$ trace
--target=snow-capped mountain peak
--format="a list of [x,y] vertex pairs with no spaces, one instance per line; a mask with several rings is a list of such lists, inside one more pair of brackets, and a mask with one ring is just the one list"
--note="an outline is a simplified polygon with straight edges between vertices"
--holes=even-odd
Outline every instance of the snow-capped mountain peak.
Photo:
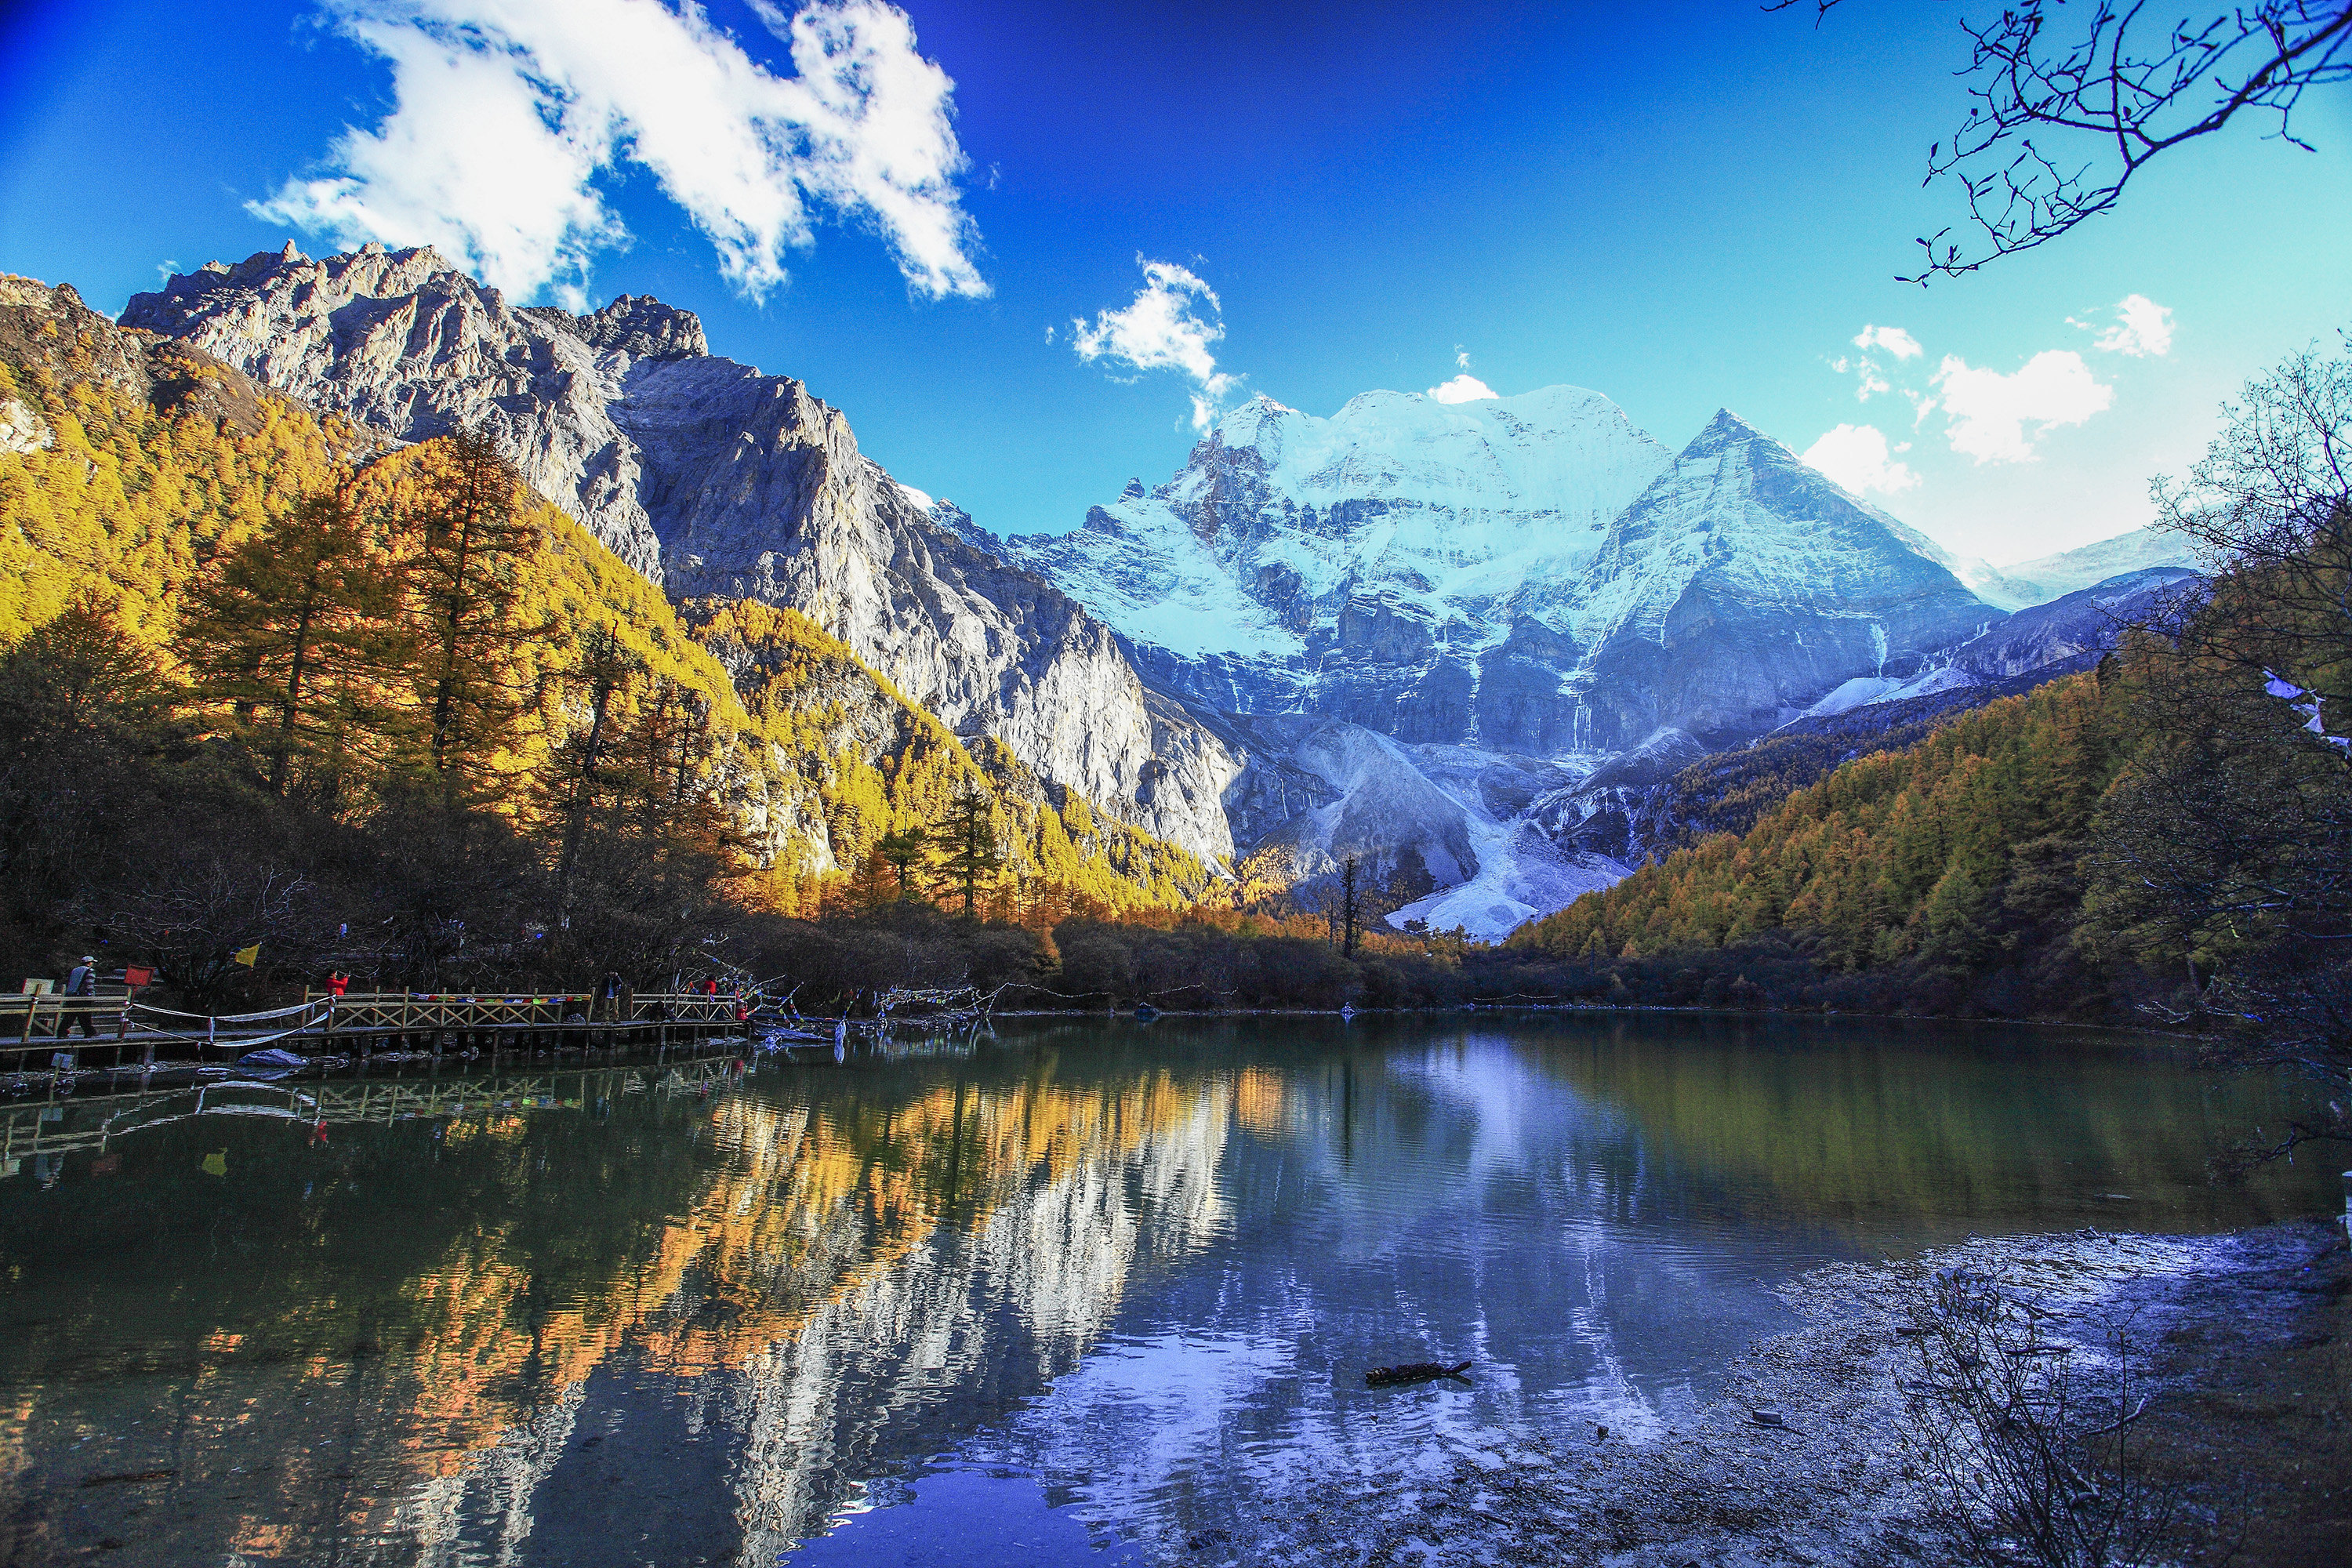
[[[1508,799],[1483,800],[1491,781],[1545,768],[1580,777],[1617,757],[1696,755],[1708,743],[1767,730],[1852,677],[1909,674],[1924,651],[1971,635],[2000,614],[1973,597],[1916,532],[1851,496],[1747,420],[1723,408],[1678,452],[1654,441],[1598,392],[1566,385],[1453,405],[1414,392],[1367,391],[1323,418],[1259,397],[1221,419],[1166,484],[1129,487],[1066,535],[1011,540],[1008,549],[1118,629],[1146,680],[1214,718],[1290,715],[1385,736],[1382,768],[1436,767],[1477,824],[1480,892],[1457,912],[1488,936],[1531,909],[1616,873],[1572,854],[1551,868]],[[1325,765],[1303,741],[1273,764],[1302,766],[1340,796],[1324,814],[1421,843],[1429,814],[1398,805],[1411,793]]]
[[1067,535],[1024,537],[1011,547],[1130,637],[1186,657],[1297,660],[1348,636],[1348,605],[1370,596],[1475,644],[1497,640],[1510,617],[1509,602],[1526,587],[1571,574],[1598,546],[1609,520],[1648,484],[1670,456],[1601,395],[1561,385],[1510,397],[1449,405],[1415,392],[1368,391],[1324,419],[1261,396],[1225,416],[1195,447],[1183,470],[1148,492],[1136,484]]

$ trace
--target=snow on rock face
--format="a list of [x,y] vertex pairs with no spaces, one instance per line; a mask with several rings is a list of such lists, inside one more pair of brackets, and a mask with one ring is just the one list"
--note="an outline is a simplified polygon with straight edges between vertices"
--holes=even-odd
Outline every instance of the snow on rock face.
[[[1017,537],[1006,545],[1118,628],[1139,673],[1206,716],[1296,715],[1331,725],[1282,738],[1259,724],[1249,744],[1277,748],[1266,761],[1321,778],[1334,793],[1295,821],[1237,826],[1237,843],[1288,844],[1302,873],[1328,864],[1334,843],[1441,845],[1450,871],[1412,916],[1492,935],[1623,874],[1612,848],[1583,826],[1602,806],[1617,823],[1666,758],[1767,731],[1834,689],[1851,705],[1916,676],[1928,653],[1981,632],[2002,615],[1970,594],[1929,540],[1850,495],[1727,411],[1672,455],[1596,393],[1560,386],[1517,397],[1447,405],[1416,394],[1366,393],[1326,421],[1261,397],[1220,422],[1167,485],[1128,489],[1064,537]],[[1494,809],[1489,780],[1513,777],[1549,758],[1573,774],[1546,781],[1545,800]],[[1436,839],[1397,771],[1413,771],[1462,813]],[[1339,766],[1325,752],[1336,733],[1388,738],[1381,767]],[[1605,782],[1601,796],[1576,788],[1587,775]]]
[[131,300],[122,321],[198,345],[268,384],[397,441],[418,440],[478,423],[539,492],[577,517],[628,563],[677,595],[752,596],[801,610],[956,731],[998,736],[1042,779],[1214,861],[1234,850],[1222,795],[1244,764],[1171,703],[1147,693],[1110,631],[1040,577],[999,561],[966,531],[937,524],[928,498],[899,485],[859,452],[846,419],[794,381],[709,354],[698,320],[646,297],[624,297],[588,317],[544,308],[516,309],[428,249],[362,251],[313,262],[290,247],[228,267],[215,263]]
[[2117,647],[2126,627],[2169,618],[2201,595],[2202,574],[2184,566],[2160,566],[2126,572],[2024,610],[1951,652],[1953,664],[1988,680],[2017,675],[2083,655],[2102,655]]
[[[1215,658],[1257,683],[1257,710],[1280,710],[1310,693],[1312,663],[1332,649],[1347,663],[1391,668],[1378,700],[1393,705],[1449,649],[1470,653],[1507,636],[1516,599],[1570,574],[1597,549],[1608,522],[1664,466],[1669,455],[1598,393],[1557,386],[1511,398],[1445,405],[1419,394],[1365,393],[1324,420],[1261,397],[1229,415],[1200,444],[1174,479],[1147,493],[1139,481],[1067,535],[1019,537],[1009,547],[1135,641],[1188,659]],[[1386,730],[1378,713],[1349,715]]]
[[1698,734],[1758,731],[1855,675],[1876,674],[1973,634],[2002,617],[1884,520],[1770,438],[1723,410],[1617,521],[1567,610],[1570,629],[1588,652],[1579,672],[1600,747],[1620,751],[1670,725]]
[[1763,729],[1840,683],[1980,630],[2000,616],[1960,584],[1923,536],[1857,500],[1726,411],[1679,454],[1668,454],[1597,393],[1558,386],[1516,397],[1444,405],[1418,394],[1366,393],[1324,421],[1262,397],[1226,416],[1171,482],[1147,493],[1136,485],[1066,536],[1015,538],[1007,548],[1094,609],[1128,638],[1147,678],[1193,702],[1238,712],[1307,712],[1354,722],[1412,743],[1470,743],[1535,755],[1620,752],[1669,725],[1702,733]]
[[1475,940],[1497,942],[1525,922],[1563,909],[1586,893],[1604,890],[1631,874],[1633,868],[1604,855],[1565,848],[1547,838],[1533,823],[1482,825],[1482,866],[1477,877],[1406,905],[1387,916],[1388,923],[1402,931],[1411,921],[1423,921],[1433,931],[1461,931]]
[[1321,852],[1324,868],[1352,855],[1375,862],[1392,859],[1407,843],[1415,846],[1428,872],[1444,886],[1475,876],[1479,864],[1472,840],[1469,809],[1436,787],[1415,768],[1410,756],[1394,741],[1356,725],[1337,722],[1313,730],[1291,752],[1289,760],[1324,780],[1338,795],[1333,803],[1294,821],[1289,835],[1301,845]]
[[2201,574],[2185,567],[2157,567],[2126,573],[2018,613],[1978,636],[1935,654],[1926,668],[1906,679],[1854,679],[1844,683],[1810,707],[1802,717],[1830,717],[1861,708],[1979,685],[1986,686],[2036,671],[2084,665],[2117,647],[2126,628],[2175,616],[2199,597]]
[[1344,859],[1357,858],[1360,886],[1391,889],[1408,867],[1430,890],[1387,917],[1398,930],[1417,920],[1443,931],[1461,928],[1476,940],[1498,940],[1523,922],[1621,879],[1631,868],[1604,855],[1561,847],[1545,835],[1528,809],[1578,776],[1575,772],[1543,761],[1455,746],[1410,747],[1357,724],[1279,717],[1242,721],[1237,749],[1249,754],[1253,769],[1281,777],[1287,797],[1270,811],[1234,814],[1237,840],[1276,855],[1310,894],[1328,891]]
[[1949,558],[1727,413],[1673,454],[1598,394],[1570,386],[1451,405],[1414,394],[1368,392],[1324,420],[1261,398],[1226,416],[1165,485],[1133,482],[1067,535],[1000,540],[952,505],[898,482],[860,453],[846,419],[795,381],[710,355],[698,320],[646,297],[624,297],[591,315],[512,307],[428,250],[362,250],[314,262],[291,247],[215,265],[133,299],[123,317],[395,441],[482,425],[533,485],[675,595],[751,596],[800,609],[960,733],[997,735],[1043,780],[1213,859],[1273,844],[1312,877],[1352,852],[1392,871],[1407,851],[1439,886],[1406,915],[1492,937],[1622,873],[1634,843],[1592,825],[1636,818],[1633,796],[1671,757],[1765,730],[1837,691],[1848,702],[1895,689],[2000,617],[1954,577]]

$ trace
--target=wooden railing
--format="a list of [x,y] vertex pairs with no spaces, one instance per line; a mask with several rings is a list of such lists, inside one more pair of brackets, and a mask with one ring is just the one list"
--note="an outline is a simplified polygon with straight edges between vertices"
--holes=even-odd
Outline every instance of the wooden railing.
[[301,1007],[236,1017],[206,1017],[151,1007],[125,996],[0,995],[0,1057],[19,1072],[53,1064],[38,1058],[45,1052],[61,1068],[82,1067],[81,1050],[110,1047],[114,1066],[133,1058],[152,1066],[161,1048],[204,1058],[275,1043],[309,1054],[349,1041],[364,1052],[371,1044],[403,1038],[488,1036],[493,1047],[505,1036],[575,1044],[667,1036],[673,1029],[702,1035],[737,1028],[739,999],[730,994],[637,993],[609,1001],[573,993],[499,994],[331,993],[313,991]]
[[70,1026],[79,1036],[83,1032],[81,1020],[87,1019],[91,1028],[107,1036],[121,1036],[125,1030],[126,996],[82,997],[50,995],[0,996],[0,1038],[27,1045],[38,1037],[57,1038]]
[[349,993],[335,998],[328,991],[307,992],[305,1000],[332,1000],[331,1030],[418,1031],[434,1029],[560,1028],[575,1018],[591,1025],[734,1024],[737,999],[730,994],[637,993],[610,1002],[584,994],[474,993],[470,994]]

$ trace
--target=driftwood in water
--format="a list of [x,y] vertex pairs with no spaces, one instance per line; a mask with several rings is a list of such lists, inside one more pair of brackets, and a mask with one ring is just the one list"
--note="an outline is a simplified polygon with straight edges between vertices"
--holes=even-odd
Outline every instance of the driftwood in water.
[[1467,1383],[1471,1381],[1465,1374],[1472,1363],[1465,1360],[1451,1365],[1430,1363],[1409,1363],[1370,1370],[1365,1374],[1365,1382],[1369,1387],[1383,1387],[1417,1384],[1442,1378],[1452,1378]]

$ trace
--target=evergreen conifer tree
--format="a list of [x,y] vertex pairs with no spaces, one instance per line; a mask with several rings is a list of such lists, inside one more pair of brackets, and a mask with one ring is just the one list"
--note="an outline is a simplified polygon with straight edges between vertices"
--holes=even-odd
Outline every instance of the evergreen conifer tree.
[[406,661],[393,584],[341,490],[314,495],[221,555],[192,588],[182,617],[176,650],[190,669],[197,699],[229,709],[245,738],[262,757],[268,787],[280,795],[299,781],[330,796],[393,723],[381,684]]
[[561,829],[557,860],[559,922],[568,926],[581,853],[593,819],[622,781],[611,764],[620,723],[614,703],[640,671],[640,663],[607,627],[592,627],[577,639],[577,660],[569,677],[583,696],[586,715],[552,755],[548,794]]
[[455,805],[479,792],[497,750],[509,739],[521,715],[517,667],[518,645],[547,629],[522,625],[520,570],[541,552],[541,532],[522,509],[522,482],[485,434],[468,429],[437,441],[422,469],[420,501],[402,521],[414,553],[410,567],[412,609],[425,653],[419,671],[426,762],[446,804]]
[[909,878],[912,868],[922,859],[929,844],[928,836],[919,828],[908,828],[883,835],[877,842],[876,851],[896,872],[898,896],[903,899],[910,894]]
[[943,869],[951,886],[960,889],[963,914],[968,919],[975,917],[979,894],[1003,868],[1008,858],[999,844],[992,796],[976,780],[966,777],[950,801],[948,811],[934,826]]

